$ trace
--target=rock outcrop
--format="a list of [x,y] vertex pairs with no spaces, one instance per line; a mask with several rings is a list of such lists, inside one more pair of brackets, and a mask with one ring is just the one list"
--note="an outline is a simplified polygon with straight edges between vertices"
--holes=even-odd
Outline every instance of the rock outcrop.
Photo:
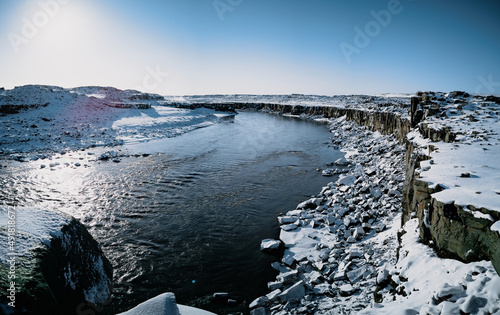
[[[76,219],[55,210],[48,210],[33,208],[2,208],[2,217],[14,218],[16,224],[11,226],[2,221],[1,227],[2,231],[0,238],[11,236],[14,243],[14,248],[3,248],[1,269],[2,275],[0,306],[5,310],[34,314],[89,314],[89,312],[101,311],[108,302],[111,296],[112,280],[112,266],[97,243],[82,224]],[[9,286],[4,281],[8,280],[7,274],[14,276],[8,279],[13,282],[14,294],[5,291]],[[9,294],[15,297],[11,299],[5,299]],[[12,229],[16,230],[13,235]]]
[[491,230],[491,225],[496,221],[500,220],[500,212],[482,208],[477,209],[474,205],[457,205],[452,202],[441,202],[432,195],[447,188],[437,183],[431,187],[428,182],[419,178],[421,162],[432,159],[434,148],[440,141],[446,143],[455,142],[459,134],[453,131],[451,127],[428,122],[424,119],[439,116],[446,117],[447,103],[452,103],[459,113],[463,108],[463,104],[467,103],[466,98],[471,96],[464,92],[456,91],[449,94],[447,99],[442,93],[420,93],[419,97],[412,98],[411,116],[413,125],[417,127],[421,135],[432,142],[428,147],[426,152],[418,148],[418,145],[410,141],[406,142],[406,175],[403,193],[403,223],[407,222],[415,214],[419,220],[420,235],[422,242],[431,246],[443,257],[450,257],[466,262],[485,260],[490,260],[498,273],[500,274],[500,234]]

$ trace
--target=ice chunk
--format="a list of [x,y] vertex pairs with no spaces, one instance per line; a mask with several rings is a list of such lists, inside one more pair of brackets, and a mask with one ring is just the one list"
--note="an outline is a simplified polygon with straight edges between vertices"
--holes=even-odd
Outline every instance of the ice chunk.
[[272,239],[263,239],[261,243],[260,248],[262,251],[266,251],[275,250],[279,248],[281,244],[281,241]]

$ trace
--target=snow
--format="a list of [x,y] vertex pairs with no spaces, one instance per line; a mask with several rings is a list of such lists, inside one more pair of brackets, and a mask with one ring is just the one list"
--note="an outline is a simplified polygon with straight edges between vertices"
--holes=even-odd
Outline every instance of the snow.
[[363,310],[358,314],[397,314],[403,312],[414,314],[440,314],[448,309],[460,309],[466,313],[500,314],[500,279],[490,262],[484,261],[466,264],[452,259],[444,259],[437,257],[431,248],[419,242],[418,219],[412,219],[406,223],[404,229],[406,233],[402,238],[402,247],[400,251],[402,257],[389,273],[408,280],[400,282],[399,286],[405,292],[406,296],[388,294],[383,302],[379,304],[373,304],[371,308]]
[[[444,314],[467,313],[500,314],[500,278],[490,262],[483,261],[466,264],[455,260],[438,258],[430,247],[420,243],[417,219],[411,219],[401,228],[401,194],[404,177],[404,148],[393,138],[354,124],[345,117],[329,120],[333,144],[346,154],[337,164],[346,166],[347,170],[328,170],[324,175],[337,176],[316,196],[299,204],[297,208],[278,218],[281,242],[286,246],[282,261],[272,266],[281,273],[268,286],[271,292],[260,299],[274,306],[272,314],[304,313],[313,311],[317,314]],[[30,85],[0,92],[0,104],[26,105],[27,109],[15,114],[0,116],[0,153],[2,158],[23,161],[60,157],[68,152],[98,146],[107,147],[101,152],[88,152],[97,159],[111,159],[117,162],[127,154],[108,147],[140,143],[177,135],[214,124],[231,115],[204,108],[191,110],[174,107],[180,104],[219,103],[260,103],[308,106],[330,106],[394,113],[408,120],[409,94],[323,96],[303,95],[230,95],[163,97],[130,90],[125,91],[104,87],[84,87],[68,89],[58,87]],[[436,93],[441,115],[425,115],[423,122],[406,136],[417,152],[431,158],[421,162],[418,180],[428,182],[431,188],[440,188],[431,196],[444,203],[456,203],[478,218],[493,221],[490,229],[500,234],[500,221],[495,221],[496,215],[476,210],[481,208],[500,212],[500,126],[498,104],[483,97]],[[28,207],[16,208],[17,226],[16,252],[27,256],[36,242],[48,243],[51,237],[56,236],[68,219],[56,211]],[[175,295],[166,293],[140,304],[125,314],[212,314],[201,310],[175,304]],[[423,126],[437,130],[447,128],[457,136],[455,142],[432,141],[423,137],[419,131]],[[62,164],[56,161],[45,161],[39,165],[47,171],[82,165],[78,163]],[[1,207],[0,228],[5,231],[7,224],[7,207]],[[263,248],[270,248],[280,244],[277,240],[263,240]],[[8,248],[0,247],[0,259],[5,263]],[[97,286],[86,292],[86,296],[97,296]],[[373,301],[376,287],[380,303]],[[66,279],[71,279],[71,269],[67,269]],[[0,233],[0,238],[6,238],[6,233]]]
[[[2,232],[0,236],[2,244],[7,244],[7,230],[9,218],[9,213],[15,213],[15,227],[16,231],[15,246],[15,252],[17,257],[31,257],[33,249],[38,247],[41,243],[49,246],[52,238],[62,236],[61,228],[70,222],[70,218],[61,212],[51,209],[44,209],[36,207],[10,207],[4,205],[0,207],[0,228]],[[9,246],[0,246],[0,260],[5,265],[8,258]]]
[[175,295],[172,293],[163,293],[140,304],[128,311],[117,314],[120,315],[142,315],[146,314],[151,315],[216,315],[210,312],[199,309],[192,307],[182,305],[178,305],[176,302]]
[[[85,300],[96,305],[105,305],[109,297],[111,292],[109,292],[111,284],[107,277],[101,277],[97,279],[97,283],[95,283],[87,289],[84,289],[84,294]],[[93,270],[97,271],[98,274],[105,275],[104,266],[102,259],[103,258],[98,256],[94,261],[92,266],[87,266]],[[103,294],[104,291],[108,294]]]
[[138,115],[130,117],[123,117],[113,122],[112,129],[117,131],[118,139],[123,140],[124,144],[130,144],[168,137],[173,137],[200,128],[209,126],[219,122],[220,118],[215,111],[203,108],[191,110],[167,107],[163,106],[153,106],[153,111],[143,112]]
[[270,239],[265,239],[263,240],[262,240],[260,248],[264,251],[265,250],[275,250],[279,248],[281,244],[282,243],[278,240]]
[[[435,144],[436,150],[431,153],[432,161],[432,165],[430,160],[421,162],[422,171],[420,173],[421,180],[428,182],[432,188],[439,184],[447,189],[433,194],[436,199],[443,202],[455,201],[455,204],[464,206],[472,205],[476,208],[483,207],[490,210],[500,211],[500,168],[500,161],[497,156],[500,156],[500,146],[494,146],[485,151],[483,148],[483,143],[473,143],[469,144],[453,143],[441,143]],[[471,177],[460,177],[464,173],[469,173]]]
[[0,116],[0,129],[4,131],[0,136],[0,158],[24,161],[48,158],[61,151],[74,151],[99,146],[111,147],[128,143],[146,142],[151,140],[177,136],[195,129],[210,126],[233,114],[223,113],[203,108],[192,110],[169,107],[161,96],[130,90],[124,91],[108,87],[83,87],[68,89],[52,86],[31,85],[0,91],[0,109],[5,108],[4,105],[23,106],[28,107],[18,112]]
[[[179,314],[182,315],[215,315],[215,313],[210,312],[196,308],[190,306],[182,305],[178,304]],[[154,315],[156,314],[151,314]]]
[[[280,272],[275,282],[268,283],[270,289],[286,290],[297,281],[304,281],[307,290],[303,298],[291,306],[269,301],[272,315],[308,312],[318,314],[452,314],[461,313],[500,314],[500,278],[490,262],[483,261],[466,264],[456,260],[439,258],[430,247],[419,242],[418,219],[409,220],[402,228],[400,210],[404,176],[403,155],[404,150],[389,137],[356,125],[342,117],[331,120],[332,141],[346,153],[345,158],[351,166],[347,173],[323,188],[320,194],[298,205],[296,209],[279,218],[281,229],[280,238],[287,247],[280,264],[272,266]],[[474,114],[478,119],[450,119],[449,112],[441,118],[428,117],[424,122],[436,129],[446,127],[455,130],[463,129],[465,136],[457,136],[458,142],[445,143],[425,139],[416,127],[406,137],[420,154],[430,156],[430,160],[421,162],[418,179],[429,183],[430,188],[441,188],[433,197],[443,202],[466,206],[465,210],[479,218],[494,221],[494,215],[475,210],[482,207],[497,211],[500,204],[499,139],[498,105],[471,98],[464,108],[465,115]],[[491,230],[500,233],[500,221],[491,225]],[[381,303],[375,303],[373,299],[375,289]],[[447,104],[457,104],[452,100],[446,100]],[[368,110],[375,110],[374,106],[368,104]],[[403,236],[400,244],[398,234]],[[401,118],[409,117],[402,113]]]
[[431,156],[431,160],[421,162],[420,180],[428,182],[432,188],[438,185],[445,189],[432,195],[436,199],[445,203],[453,202],[458,205],[465,206],[471,205],[475,208],[485,208],[492,211],[500,211],[500,158],[500,134],[499,105],[482,97],[471,96],[467,97],[454,97],[453,93],[436,95],[444,101],[437,102],[446,115],[436,115],[427,117],[423,122],[431,128],[437,130],[447,128],[457,136],[455,141],[450,143],[436,142],[423,138],[417,129],[408,134],[408,138],[423,153]]
[[500,234],[500,221],[495,222],[491,227],[490,226],[491,231],[495,231]]
[[[251,95],[242,94],[238,95],[193,95],[165,97],[167,104],[175,105],[180,104],[184,105],[206,103],[210,104],[233,103],[275,104],[297,105],[304,106],[332,106],[340,108],[359,108],[361,103],[364,110],[369,111],[396,112],[403,117],[408,117],[407,111],[409,104],[410,98],[409,94],[366,95],[338,95],[330,96],[297,94],[279,95]],[[315,119],[320,117],[312,117]]]

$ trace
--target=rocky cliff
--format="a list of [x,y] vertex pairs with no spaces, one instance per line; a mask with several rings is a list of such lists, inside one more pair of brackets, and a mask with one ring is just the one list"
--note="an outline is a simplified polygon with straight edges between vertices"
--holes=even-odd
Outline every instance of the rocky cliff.
[[[488,147],[498,139],[494,139],[496,132],[487,120],[497,119],[499,102],[496,98],[486,97],[472,97],[464,92],[452,92],[447,95],[440,93],[422,93],[417,97],[412,98],[411,115],[412,125],[418,128],[419,134],[407,141],[406,168],[406,176],[403,194],[403,224],[413,215],[418,216],[421,240],[435,249],[441,256],[454,258],[466,262],[482,260],[491,260],[496,270],[500,275],[500,234],[492,229],[492,225],[500,219],[498,193],[495,186],[495,170],[498,165],[491,165],[484,161],[492,150]],[[460,194],[460,188],[473,189],[477,196],[471,196],[458,204],[450,198],[439,198],[439,193],[455,189]],[[448,154],[447,160],[455,165],[444,174],[421,178],[421,173],[438,173],[441,166],[434,166],[436,157]],[[474,163],[483,168],[492,168],[489,174],[477,175],[472,172],[457,170],[462,168],[471,169],[470,156],[475,159]],[[493,179],[489,190],[493,198],[486,196],[486,192],[473,180],[488,181]],[[481,147],[476,157],[472,151],[478,143]],[[459,150],[465,151],[470,149],[470,153],[460,154]],[[490,198],[489,208],[483,203]],[[422,138],[427,140],[422,146]]]

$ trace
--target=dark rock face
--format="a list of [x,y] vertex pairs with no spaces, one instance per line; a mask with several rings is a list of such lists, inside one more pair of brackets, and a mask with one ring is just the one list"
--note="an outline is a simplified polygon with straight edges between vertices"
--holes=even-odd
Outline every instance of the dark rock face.
[[[435,249],[440,256],[454,258],[466,262],[482,260],[490,260],[498,273],[500,274],[500,236],[491,230],[492,221],[473,215],[475,211],[489,215],[495,220],[500,219],[498,212],[485,209],[476,209],[471,206],[465,207],[453,204],[444,204],[433,198],[432,194],[439,191],[439,187],[430,190],[427,183],[419,180],[417,170],[421,161],[430,159],[430,156],[415,153],[413,144],[408,142],[406,146],[406,174],[403,192],[403,213],[402,217],[403,225],[414,214],[418,217],[419,223],[421,240]],[[421,134],[425,137],[433,141],[454,142],[457,136],[448,128],[437,130],[429,127],[425,122],[415,121]],[[418,97],[412,99],[411,117],[417,116],[416,112],[423,108],[439,108],[431,101],[426,102],[429,98],[428,94],[423,93]],[[456,91],[450,93],[451,96],[464,98],[471,97],[467,92]],[[427,110],[423,117],[438,115],[440,111],[433,111]],[[460,177],[466,177],[471,175],[463,172]]]
[[411,110],[410,108],[411,116],[411,125],[412,127],[416,127],[417,125],[421,120],[423,116],[423,111],[419,108],[420,98],[418,97],[412,97],[411,100]]
[[[8,294],[4,291],[8,288],[2,281],[0,303],[0,310],[2,308],[24,314],[94,314],[98,311],[102,311],[111,297],[112,281],[112,266],[97,243],[82,224],[74,218],[68,218],[67,223],[61,226],[60,231],[52,235],[49,246],[42,244],[34,244],[36,247],[29,256],[18,258],[16,264],[16,291],[15,309],[7,304],[12,301],[5,298]],[[8,265],[0,265],[0,270],[2,274],[7,271]]]
[[62,228],[62,237],[52,239],[50,248],[44,254],[40,262],[41,270],[52,292],[66,314],[78,314],[80,310],[88,308],[100,309],[107,303],[111,296],[112,282],[112,265],[104,255],[97,242],[92,237],[84,226],[77,219],[72,219],[71,223]]
[[407,169],[414,173],[411,178],[407,178],[408,184],[405,184],[403,206],[403,222],[407,221],[414,212],[419,220],[420,235],[422,242],[434,248],[440,256],[452,258],[467,262],[483,260],[490,260],[497,271],[500,275],[500,239],[499,234],[490,230],[492,224],[490,220],[475,216],[473,212],[478,211],[484,214],[488,214],[496,220],[500,219],[498,213],[487,209],[475,209],[471,206],[465,207],[453,204],[445,204],[430,196],[440,190],[428,188],[428,183],[418,180],[418,176],[413,172],[418,159],[412,161],[412,165]]
[[5,114],[14,114],[18,113],[22,111],[28,111],[28,110],[37,108],[41,107],[45,107],[49,104],[47,103],[43,103],[45,104],[34,104],[22,105],[18,104],[14,105],[10,104],[0,104],[0,113]]

